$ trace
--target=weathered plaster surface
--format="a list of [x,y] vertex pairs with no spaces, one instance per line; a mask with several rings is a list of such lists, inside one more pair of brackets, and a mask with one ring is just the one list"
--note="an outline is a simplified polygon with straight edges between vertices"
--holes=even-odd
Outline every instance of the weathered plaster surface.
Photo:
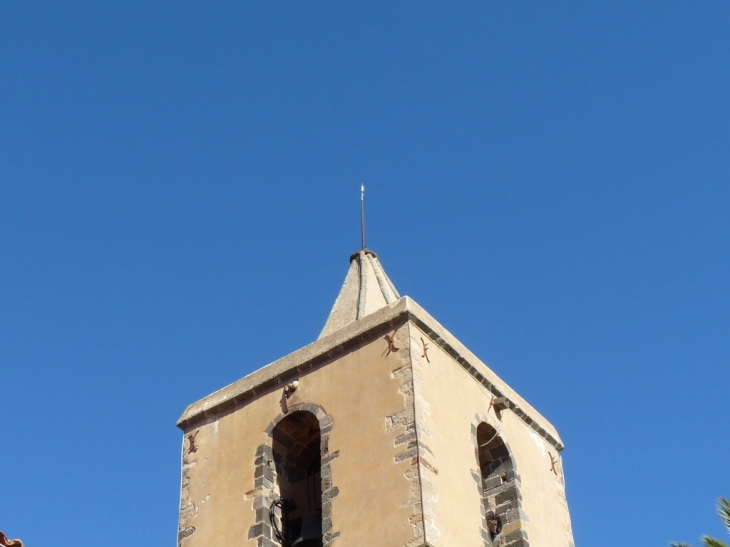
[[[504,539],[511,533],[516,542],[523,530],[532,547],[569,547],[573,542],[563,485],[562,470],[553,473],[549,453],[558,454],[556,447],[508,406],[499,412],[492,406],[496,398],[493,392],[473,377],[465,367],[457,366],[452,356],[438,346],[429,350],[429,360],[419,357],[423,380],[423,397],[430,404],[430,414],[424,415],[424,427],[431,432],[431,444],[433,462],[439,473],[431,477],[440,499],[461,500],[458,504],[434,503],[435,522],[442,534],[434,545],[479,545],[482,540],[483,520],[483,506],[479,489],[475,487],[474,475],[478,469],[473,436],[475,416],[481,416],[484,421],[492,426],[509,448],[518,477],[522,516],[505,525],[500,545],[513,545]],[[413,339],[428,339],[426,333],[413,326]],[[545,422],[541,427],[544,431],[549,428]]]
[[413,529],[408,523],[413,510],[406,505],[411,495],[411,486],[406,476],[411,461],[394,462],[402,449],[396,446],[397,431],[385,431],[386,416],[394,416],[403,410],[403,396],[399,392],[400,380],[393,377],[393,370],[402,366],[398,352],[385,355],[386,341],[380,336],[339,356],[328,364],[300,375],[298,389],[288,398],[283,396],[283,384],[274,387],[237,408],[225,411],[213,421],[190,428],[188,434],[197,431],[197,451],[184,458],[185,474],[182,498],[180,529],[195,531],[181,538],[180,547],[252,545],[266,544],[266,532],[262,526],[260,535],[252,527],[262,523],[263,512],[268,511],[269,493],[261,490],[263,471],[256,477],[256,469],[267,454],[260,448],[271,445],[267,431],[278,416],[312,405],[321,408],[332,421],[331,428],[322,423],[323,439],[328,435],[325,458],[329,456],[329,478],[333,488],[324,491],[336,493],[330,508],[331,544],[338,547],[367,545],[372,539],[374,521],[383,530],[388,530],[390,544],[401,546],[413,539]]
[[[185,431],[185,443],[194,434],[195,450],[184,451],[179,540],[179,547],[273,545],[263,524],[273,491],[264,492],[265,460],[271,441],[267,431],[272,421],[306,405],[317,407],[331,422],[319,423],[328,436],[326,441],[327,469],[329,492],[336,492],[328,509],[327,544],[336,547],[372,545],[395,547],[479,546],[483,544],[483,505],[473,475],[478,466],[471,434],[475,416],[480,415],[497,430],[514,455],[524,516],[505,531],[522,533],[532,547],[570,547],[572,540],[560,459],[561,440],[552,426],[416,303],[406,296],[189,406],[177,424]],[[294,379],[300,381],[297,390],[285,397],[283,388]],[[498,399],[501,413],[489,404]],[[551,457],[556,458],[555,470],[551,470]]]

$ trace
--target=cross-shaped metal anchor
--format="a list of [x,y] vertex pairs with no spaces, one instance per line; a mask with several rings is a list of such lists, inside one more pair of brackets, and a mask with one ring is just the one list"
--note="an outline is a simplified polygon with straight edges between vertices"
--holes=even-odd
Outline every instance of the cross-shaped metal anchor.
[[430,363],[430,360],[428,356],[428,352],[429,346],[427,342],[421,337],[420,337],[423,347],[423,352],[422,357],[425,357],[428,363]]
[[385,334],[385,338],[388,343],[388,345],[385,356],[387,356],[391,353],[398,351],[400,349],[395,344],[395,337],[398,329],[395,329],[391,335]]
[[558,461],[548,450],[548,452],[551,462],[551,470],[557,477],[558,473],[558,472],[556,468],[556,463],[557,465]]

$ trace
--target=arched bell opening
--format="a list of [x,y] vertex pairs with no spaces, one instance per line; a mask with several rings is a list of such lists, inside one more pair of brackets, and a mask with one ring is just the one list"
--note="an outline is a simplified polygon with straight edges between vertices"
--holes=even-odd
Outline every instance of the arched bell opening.
[[497,545],[501,543],[503,526],[520,519],[520,496],[518,486],[518,479],[509,450],[495,429],[489,424],[483,422],[478,425],[476,433],[478,454],[484,509],[485,528],[488,532],[487,544]]
[[271,433],[272,439],[273,458],[276,471],[276,482],[279,498],[272,506],[271,520],[277,538],[283,547],[322,547],[322,500],[321,477],[321,434],[318,419],[311,412],[299,411],[288,415],[279,422]]

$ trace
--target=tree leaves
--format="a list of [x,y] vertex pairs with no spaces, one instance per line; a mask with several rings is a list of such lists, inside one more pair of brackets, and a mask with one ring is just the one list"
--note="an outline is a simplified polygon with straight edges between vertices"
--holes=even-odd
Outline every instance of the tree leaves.
[[[730,502],[727,498],[720,497],[717,503],[717,512],[718,514],[725,524],[729,534],[730,532]],[[702,540],[704,547],[729,547],[726,543],[718,539],[703,535]],[[678,542],[670,542],[670,547],[693,547],[689,544]]]

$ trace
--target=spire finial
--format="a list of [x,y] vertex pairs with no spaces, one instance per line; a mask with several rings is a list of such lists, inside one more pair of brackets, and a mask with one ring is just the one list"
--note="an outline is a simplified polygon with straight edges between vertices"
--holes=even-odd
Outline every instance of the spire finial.
[[364,203],[364,183],[361,186],[361,238],[362,250],[366,250],[365,229]]

